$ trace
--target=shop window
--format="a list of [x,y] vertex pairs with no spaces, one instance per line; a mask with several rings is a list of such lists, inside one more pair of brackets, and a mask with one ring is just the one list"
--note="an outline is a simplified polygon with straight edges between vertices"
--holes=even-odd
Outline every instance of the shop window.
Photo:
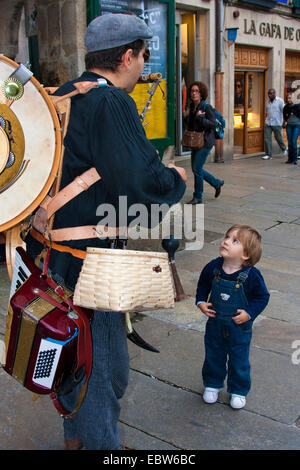
[[234,155],[259,152],[263,150],[264,105],[264,72],[249,71],[245,72],[241,71],[235,72],[234,88],[235,86],[234,95]]
[[300,53],[290,52],[292,51],[286,51],[285,78],[285,82],[284,97],[285,101],[287,93],[294,93],[294,100],[300,102]]

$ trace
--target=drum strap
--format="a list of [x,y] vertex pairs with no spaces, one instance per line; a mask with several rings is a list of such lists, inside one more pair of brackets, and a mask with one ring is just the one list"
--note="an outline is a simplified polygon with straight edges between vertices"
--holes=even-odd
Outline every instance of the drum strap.
[[[47,196],[33,217],[31,234],[35,239],[43,237],[42,242],[48,246],[52,244],[52,248],[65,252],[71,252],[72,255],[80,258],[84,258],[82,250],[74,250],[68,247],[61,245],[53,244],[53,242],[57,242],[98,238],[114,238],[119,237],[125,239],[129,236],[127,227],[111,227],[95,225],[72,227],[63,228],[52,230],[52,223],[54,214],[62,207],[82,192],[88,190],[90,186],[98,181],[102,178],[94,167],[76,177],[72,182],[56,193],[53,197]],[[74,83],[75,90],[63,96],[51,96],[54,105],[59,113],[58,104],[68,99],[77,94],[86,94],[91,88],[103,86],[98,82],[80,82]],[[68,118],[63,132],[66,134]],[[104,79],[106,87],[107,82]]]
[[98,225],[80,226],[49,230],[49,220],[57,211],[72,199],[87,189],[93,184],[102,179],[95,168],[91,168],[73,180],[70,184],[65,187],[54,196],[52,198],[48,196],[39,208],[34,216],[32,224],[35,230],[40,232],[46,240],[57,241],[65,241],[98,238],[116,237],[127,238],[127,227],[110,227]]

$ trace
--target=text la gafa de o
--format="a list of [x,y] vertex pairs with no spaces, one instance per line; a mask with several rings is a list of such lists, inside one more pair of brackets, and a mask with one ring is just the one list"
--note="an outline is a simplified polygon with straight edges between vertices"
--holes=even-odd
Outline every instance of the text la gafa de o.
[[281,27],[281,25],[266,22],[262,22],[257,25],[253,19],[248,24],[247,19],[244,19],[244,33],[250,35],[258,35],[271,38],[278,39],[283,39],[292,41],[296,38],[296,41],[300,41],[300,28],[296,29],[291,26],[285,26]]

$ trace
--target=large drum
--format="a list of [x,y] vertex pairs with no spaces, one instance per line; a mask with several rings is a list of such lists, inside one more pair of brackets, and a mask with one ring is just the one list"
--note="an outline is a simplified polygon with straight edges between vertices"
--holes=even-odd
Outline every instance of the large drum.
[[7,231],[21,222],[35,210],[47,195],[57,175],[62,151],[62,135],[60,122],[54,106],[43,86],[32,76],[28,80],[24,79],[24,86],[20,81],[16,72],[19,68],[18,64],[0,54],[0,208],[0,232]]

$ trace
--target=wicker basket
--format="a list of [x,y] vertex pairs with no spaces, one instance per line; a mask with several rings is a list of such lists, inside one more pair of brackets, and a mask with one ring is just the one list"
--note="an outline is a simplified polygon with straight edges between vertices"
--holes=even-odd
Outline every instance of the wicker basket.
[[167,253],[138,251],[115,249],[87,248],[87,255],[82,267],[75,290],[73,300],[75,305],[98,310],[127,312],[128,311],[147,311],[174,307],[174,292],[172,276]]

